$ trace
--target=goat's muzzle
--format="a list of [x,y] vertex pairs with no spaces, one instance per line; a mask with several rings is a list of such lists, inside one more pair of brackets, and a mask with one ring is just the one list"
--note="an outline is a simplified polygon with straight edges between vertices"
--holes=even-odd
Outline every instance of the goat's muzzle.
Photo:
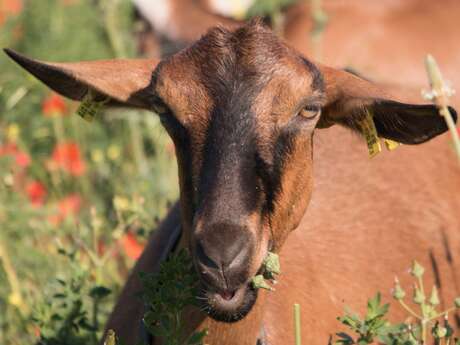
[[246,227],[238,224],[226,222],[221,222],[207,225],[194,234],[192,244],[192,250],[196,269],[201,281],[201,296],[199,296],[205,311],[217,320],[229,322],[236,321],[244,317],[251,308],[256,298],[256,292],[249,287],[252,257],[254,252],[254,241],[250,230]]

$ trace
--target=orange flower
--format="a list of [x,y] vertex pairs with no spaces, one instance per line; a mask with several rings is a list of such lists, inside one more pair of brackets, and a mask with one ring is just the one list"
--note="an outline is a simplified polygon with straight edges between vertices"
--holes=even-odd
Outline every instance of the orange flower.
[[23,5],[21,0],[4,0],[0,1],[0,26],[4,23],[9,16],[14,16],[19,14],[22,10]]
[[42,111],[44,115],[48,117],[65,115],[65,114],[67,110],[66,104],[63,98],[59,95],[55,93],[53,93],[43,101],[42,106]]
[[50,168],[56,168],[61,169],[69,173],[74,176],[80,176],[85,173],[86,166],[81,156],[80,150],[77,144],[72,142],[65,142],[56,145],[53,151],[51,160],[50,164]]
[[68,218],[75,218],[81,209],[82,201],[81,197],[77,194],[72,194],[67,196],[58,202],[58,210],[57,214],[51,216],[47,219],[51,224],[55,226],[59,226],[62,222]]
[[39,206],[43,205],[45,198],[47,194],[47,191],[44,185],[38,181],[31,181],[26,187],[26,193],[30,201],[33,206]]
[[138,259],[142,253],[144,249],[144,245],[140,243],[139,242],[134,234],[128,232],[120,239],[121,243],[121,245],[126,255],[130,258],[134,260]]
[[29,166],[31,162],[30,156],[26,153],[18,149],[17,145],[14,143],[8,143],[0,147],[0,157],[5,156],[10,156],[14,157],[15,162],[17,166],[21,168],[25,168]]

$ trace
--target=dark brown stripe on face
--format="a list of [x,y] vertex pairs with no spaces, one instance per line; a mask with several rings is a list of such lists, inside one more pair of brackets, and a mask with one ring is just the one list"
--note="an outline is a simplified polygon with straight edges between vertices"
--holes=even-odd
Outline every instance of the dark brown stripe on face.
[[254,211],[259,195],[256,185],[255,158],[256,152],[255,132],[256,128],[255,117],[251,109],[255,91],[250,90],[254,86],[241,82],[240,84],[226,87],[218,98],[211,114],[204,148],[202,165],[200,177],[199,196],[200,203],[205,201],[213,207],[222,209],[220,202],[224,203],[237,214],[248,214]]

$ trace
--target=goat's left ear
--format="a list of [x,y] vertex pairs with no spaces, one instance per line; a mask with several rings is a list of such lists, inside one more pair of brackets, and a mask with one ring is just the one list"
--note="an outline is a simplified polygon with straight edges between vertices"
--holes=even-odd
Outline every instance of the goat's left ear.
[[[327,67],[320,66],[325,82],[326,104],[323,108],[318,127],[327,127],[335,123],[340,124],[355,130],[359,129],[359,123],[365,116],[367,111],[371,112],[379,137],[390,139],[405,144],[418,144],[427,141],[440,134],[444,133],[448,129],[443,117],[439,115],[438,110],[435,105],[429,104],[422,105],[403,103],[396,100],[404,98],[404,95],[392,96],[389,90],[347,72]],[[456,122],[457,114],[453,108],[449,108]]]
[[150,88],[152,73],[159,61],[151,59],[130,59],[87,61],[71,63],[60,63],[44,62],[28,58],[10,49],[5,49],[6,54],[21,66],[55,91],[68,98],[79,101],[91,90],[95,96],[96,100],[108,98],[111,105],[121,105],[149,109],[152,90]]

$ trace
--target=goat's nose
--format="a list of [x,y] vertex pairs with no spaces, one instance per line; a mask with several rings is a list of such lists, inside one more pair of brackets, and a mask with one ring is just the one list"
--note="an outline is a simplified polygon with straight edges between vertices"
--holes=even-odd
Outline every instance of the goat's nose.
[[225,247],[220,249],[207,246],[204,246],[201,241],[197,243],[196,251],[197,259],[201,265],[205,266],[209,269],[213,269],[227,271],[232,268],[238,266],[243,263],[247,252],[246,248],[242,242],[241,245],[232,245],[226,249]]
[[240,226],[225,224],[220,224],[207,227],[203,232],[196,240],[195,252],[197,263],[200,267],[200,271],[206,275],[211,275],[216,279],[224,278],[226,280],[231,279],[236,275],[244,273],[248,262],[250,258],[251,243],[248,229]]

